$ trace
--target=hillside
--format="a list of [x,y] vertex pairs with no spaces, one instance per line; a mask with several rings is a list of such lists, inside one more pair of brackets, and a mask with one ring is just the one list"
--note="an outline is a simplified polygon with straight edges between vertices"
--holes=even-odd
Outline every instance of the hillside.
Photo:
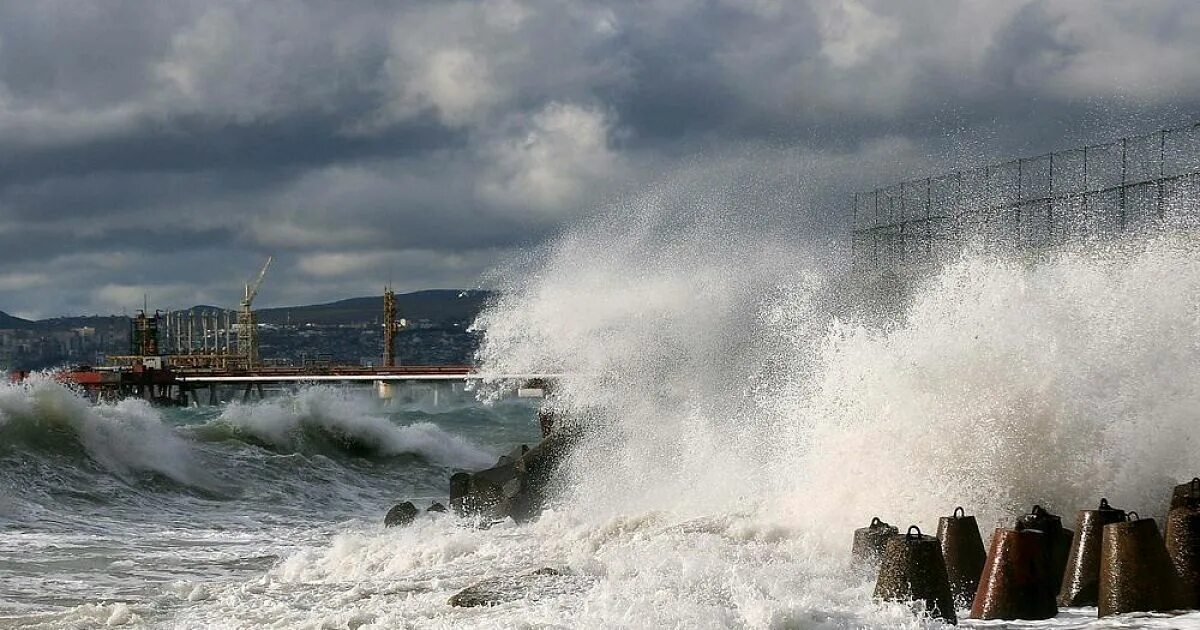
[[10,315],[0,310],[0,329],[32,329],[37,328],[37,323],[35,322]]
[[[398,294],[396,298],[399,317],[414,320],[423,319],[438,322],[470,322],[480,311],[491,294],[483,291],[464,291],[452,289],[435,289],[403,294]],[[262,309],[257,312],[260,323],[284,324],[289,322],[293,324],[349,324],[379,322],[382,317],[382,295],[349,299],[323,304]]]

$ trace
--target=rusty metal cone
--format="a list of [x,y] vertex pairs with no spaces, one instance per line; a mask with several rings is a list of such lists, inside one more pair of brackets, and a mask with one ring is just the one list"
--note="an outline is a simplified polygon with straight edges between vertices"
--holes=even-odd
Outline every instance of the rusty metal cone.
[[931,617],[952,624],[957,624],[957,619],[940,545],[935,537],[921,534],[919,528],[911,526],[906,534],[895,534],[887,540],[874,593],[876,599],[892,601],[921,601]]
[[978,590],[971,607],[971,618],[985,620],[999,619],[1016,620],[1037,620],[1053,618],[1057,613],[1057,609],[1048,551],[1050,536],[1041,530],[997,528],[994,532]]
[[1173,492],[1170,509],[1189,506],[1200,506],[1200,478],[1194,478],[1189,482],[1175,486]]
[[1183,608],[1200,609],[1200,508],[1194,507],[1182,506],[1171,509],[1167,516],[1165,541],[1168,554],[1180,579],[1183,599],[1180,603]]
[[1034,505],[1030,513],[1017,519],[1016,529],[1021,530],[1030,529],[1042,531],[1047,534],[1047,556],[1053,581],[1054,592],[1059,593],[1065,571],[1074,533],[1070,530],[1062,527],[1061,517],[1051,513],[1038,505]]
[[868,527],[860,528],[855,530],[852,550],[852,561],[855,567],[877,570],[888,539],[892,536],[898,534],[898,528],[883,521],[878,517],[874,517]]
[[976,592],[986,558],[986,554],[975,517],[966,515],[962,507],[957,507],[951,517],[940,517],[937,536],[940,543],[950,585],[952,595],[956,604],[961,607],[969,606]]
[[1126,517],[1125,511],[1111,507],[1103,497],[1097,510],[1080,510],[1077,514],[1076,527],[1058,599],[1059,606],[1096,606],[1098,601],[1100,567],[1103,527],[1107,524],[1124,521]]
[[1133,612],[1147,612],[1175,610],[1183,607],[1182,586],[1153,518],[1139,519],[1135,512],[1129,512],[1130,520],[1103,526],[1098,603],[1098,613],[1100,617]]

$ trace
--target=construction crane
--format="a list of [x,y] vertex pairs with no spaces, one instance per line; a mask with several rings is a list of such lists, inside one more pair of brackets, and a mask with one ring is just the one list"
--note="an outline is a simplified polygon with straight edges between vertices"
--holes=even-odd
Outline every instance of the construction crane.
[[256,315],[252,306],[269,268],[273,260],[273,256],[269,256],[255,280],[246,284],[238,315],[238,328],[237,335],[239,352],[244,355],[248,368],[253,368],[258,364],[259,353]]

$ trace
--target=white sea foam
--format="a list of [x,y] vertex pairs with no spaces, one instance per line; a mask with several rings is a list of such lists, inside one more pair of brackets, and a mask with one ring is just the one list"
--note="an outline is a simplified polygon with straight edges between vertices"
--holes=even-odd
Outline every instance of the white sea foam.
[[496,457],[468,440],[450,433],[431,423],[422,422],[405,425],[394,424],[379,408],[377,402],[359,392],[329,387],[308,387],[293,395],[251,403],[231,403],[215,422],[225,424],[283,451],[303,452],[312,440],[331,441],[342,448],[352,448],[380,455],[417,454],[439,464],[469,468],[480,468],[494,463]]

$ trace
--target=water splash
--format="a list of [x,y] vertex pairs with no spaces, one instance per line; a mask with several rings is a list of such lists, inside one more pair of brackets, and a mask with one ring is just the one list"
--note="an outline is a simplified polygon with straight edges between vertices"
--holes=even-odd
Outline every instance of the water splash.
[[1103,497],[1148,513],[1163,511],[1163,495],[1174,480],[1193,477],[1200,464],[1192,435],[1200,389],[1192,375],[1200,360],[1200,244],[1191,233],[1141,238],[1046,254],[1039,261],[969,254],[918,288],[899,320],[873,325],[846,306],[856,296],[847,277],[769,237],[704,229],[664,231],[662,223],[642,222],[622,229],[584,227],[555,244],[531,269],[510,270],[504,297],[477,322],[486,333],[479,357],[487,370],[518,371],[549,365],[571,375],[561,383],[561,404],[599,429],[563,472],[560,507],[597,516],[663,510],[684,516],[748,511],[804,529],[839,550],[848,532],[877,514],[894,521],[931,525],[962,504],[990,525],[1038,502],[1068,514]]

